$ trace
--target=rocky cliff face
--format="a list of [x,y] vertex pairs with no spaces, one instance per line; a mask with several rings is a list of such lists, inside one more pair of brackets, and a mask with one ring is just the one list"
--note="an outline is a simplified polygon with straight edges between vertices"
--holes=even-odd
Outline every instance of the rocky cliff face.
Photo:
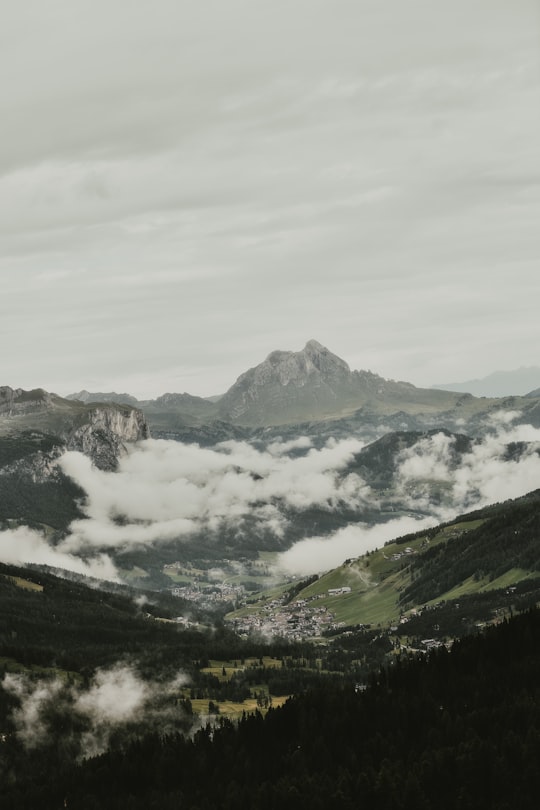
[[39,389],[28,392],[3,386],[0,390],[0,527],[4,521],[46,524],[54,529],[65,530],[71,521],[81,516],[78,503],[85,493],[62,472],[56,461],[66,449],[79,451],[90,457],[96,466],[105,470],[114,470],[128,444],[148,437],[149,433],[145,418],[141,411],[125,405],[101,404],[91,406],[78,402],[71,402]]
[[89,456],[97,466],[103,469],[115,469],[119,456],[125,451],[126,444],[149,437],[149,430],[143,412],[132,407],[110,403],[101,405],[85,405],[79,402],[72,402],[39,389],[26,391],[5,386],[0,389],[0,437],[9,438],[11,447],[18,438],[26,446],[29,437],[32,433],[50,437],[53,447],[62,450],[77,450]]
[[92,393],[84,390],[67,396],[68,400],[82,402],[89,405],[99,403],[115,403],[129,405],[143,410],[148,424],[153,434],[159,436],[172,431],[183,431],[187,426],[196,425],[204,425],[212,422],[216,417],[216,407],[212,401],[185,393],[166,393],[156,399],[139,401],[127,394],[105,393]]
[[80,426],[70,431],[66,437],[66,449],[79,451],[90,457],[100,469],[115,469],[119,456],[125,452],[125,445],[149,437],[149,430],[143,413],[139,410],[128,408],[116,408],[108,406],[100,406],[90,409],[87,414],[85,422]]
[[283,351],[274,351],[260,364],[244,373],[219,401],[218,406],[222,418],[247,424],[273,424],[297,418],[307,418],[319,416],[334,409],[340,394],[349,384],[351,373],[347,364],[316,341],[310,340],[301,352]]

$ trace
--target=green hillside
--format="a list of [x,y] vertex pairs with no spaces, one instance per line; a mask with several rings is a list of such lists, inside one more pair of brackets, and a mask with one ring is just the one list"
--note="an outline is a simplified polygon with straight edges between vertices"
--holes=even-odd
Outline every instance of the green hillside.
[[[480,510],[433,529],[399,538],[361,557],[349,560],[301,588],[295,587],[295,601],[330,610],[336,624],[393,626],[402,618],[414,615],[423,606],[432,607],[446,601],[491,594],[493,603],[508,604],[505,597],[534,592],[536,579],[540,579],[540,490],[524,497]],[[240,618],[264,609],[270,600],[280,596],[275,588],[271,593],[263,595],[260,601],[230,615],[230,619]]]

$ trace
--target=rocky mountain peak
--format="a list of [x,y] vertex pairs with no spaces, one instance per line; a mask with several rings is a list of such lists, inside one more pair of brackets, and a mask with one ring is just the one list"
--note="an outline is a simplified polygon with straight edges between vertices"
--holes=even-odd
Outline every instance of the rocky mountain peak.
[[335,373],[342,375],[346,375],[350,374],[350,368],[347,363],[318,342],[312,339],[307,342],[302,352],[306,359],[314,368],[324,374]]
[[309,378],[320,376],[325,378],[336,377],[347,377],[351,373],[348,364],[315,340],[309,340],[303,350],[297,352],[278,350],[271,352],[264,362],[239,377],[237,383],[243,380],[250,380],[256,385],[266,385],[271,380],[285,386],[291,385],[301,387],[307,384]]
[[303,349],[297,352],[280,350],[271,352],[262,363],[242,374],[219,402],[219,411],[224,419],[259,424],[273,424],[296,419],[315,418],[331,412],[338,405],[344,394],[355,383],[348,364],[314,339],[308,341]]

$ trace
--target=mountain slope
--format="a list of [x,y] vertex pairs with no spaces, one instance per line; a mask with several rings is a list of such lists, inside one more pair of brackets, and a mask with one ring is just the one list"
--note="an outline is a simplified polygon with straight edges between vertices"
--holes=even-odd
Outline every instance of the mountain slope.
[[24,783],[5,790],[12,810],[33,807],[55,808],[61,805],[112,810],[157,808],[219,808],[223,810],[275,808],[392,808],[406,810],[453,810],[458,807],[480,810],[536,810],[540,788],[538,765],[538,740],[540,736],[540,615],[534,610],[492,629],[481,636],[469,637],[422,660],[399,659],[398,664],[375,673],[363,690],[336,683],[301,694],[266,715],[244,716],[237,725],[227,721],[204,728],[192,738],[154,734],[134,744],[59,772],[50,768],[37,775],[31,771]]
[[64,399],[41,389],[26,391],[5,386],[0,388],[0,520],[30,523],[43,523],[56,529],[63,529],[80,514],[77,502],[83,494],[79,488],[63,474],[56,463],[60,455],[67,450],[79,451],[88,456],[98,468],[114,470],[126,444],[148,437],[149,431],[143,413],[127,405],[109,404],[89,405]]
[[106,392],[90,392],[84,389],[78,392],[68,395],[65,399],[72,401],[79,401],[86,404],[93,403],[113,403],[130,405],[134,407],[139,407],[141,403],[133,396],[126,393]]
[[[476,620],[492,620],[494,610],[508,611],[519,599],[532,604],[540,600],[540,489],[525,496],[464,515],[447,524],[400,538],[359,558],[349,560],[301,588],[295,588],[295,602],[305,603],[308,610],[325,608],[333,614],[335,621],[350,625],[397,625],[403,616],[409,618],[399,634],[413,635],[425,606],[429,606],[430,636],[459,635],[461,630],[455,628],[455,619],[466,621],[472,628]],[[238,624],[251,615],[268,615],[268,600],[264,594],[260,601],[229,615],[229,619]],[[276,608],[276,613],[291,611],[287,608]]]

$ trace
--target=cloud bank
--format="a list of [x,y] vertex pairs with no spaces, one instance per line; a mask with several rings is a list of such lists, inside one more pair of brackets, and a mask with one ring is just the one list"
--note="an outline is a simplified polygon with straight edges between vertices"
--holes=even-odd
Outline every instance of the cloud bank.
[[[80,485],[88,495],[83,507],[87,518],[72,523],[69,536],[61,546],[62,551],[71,553],[90,548],[112,548],[119,550],[156,542],[184,538],[203,530],[216,532],[221,528],[240,528],[249,517],[251,530],[271,531],[277,536],[283,536],[287,525],[287,510],[301,511],[317,505],[332,511],[344,507],[356,510],[371,497],[370,489],[359,475],[346,472],[347,466],[364,445],[356,438],[338,442],[330,441],[320,450],[313,449],[308,440],[280,445],[275,442],[266,450],[258,450],[246,443],[230,441],[211,449],[164,440],[146,440],[131,448],[115,473],[100,471],[82,453],[68,452],[59,461],[62,470]],[[303,455],[290,457],[287,452],[305,450]]]
[[116,566],[110,557],[102,553],[84,558],[59,549],[51,545],[41,533],[24,526],[15,529],[0,532],[0,559],[5,563],[17,565],[34,564],[50,566],[62,570],[71,571],[89,577],[115,582],[120,582]]
[[[396,481],[398,490],[409,506],[430,511],[444,521],[457,513],[499,501],[517,497],[540,487],[540,429],[527,424],[512,427],[511,422],[520,416],[519,412],[501,412],[492,417],[493,432],[473,444],[471,450],[459,457],[455,453],[456,438],[448,436],[442,432],[422,439],[412,447],[402,452],[397,460]],[[429,497],[434,484],[441,484],[443,496],[439,505]]]
[[492,418],[493,433],[473,444],[471,450],[460,457],[455,454],[456,439],[442,432],[425,437],[398,455],[394,477],[395,499],[400,508],[407,508],[426,515],[420,519],[406,516],[375,527],[353,524],[324,537],[311,537],[297,543],[290,549],[279,555],[278,570],[295,575],[317,573],[339,565],[347,558],[358,556],[394,538],[452,519],[462,513],[496,502],[518,497],[540,487],[540,430],[530,425],[511,426],[511,422],[521,414],[515,412],[497,414]]
[[[245,442],[228,441],[209,449],[165,440],[147,440],[131,447],[115,472],[100,471],[81,453],[68,452],[58,461],[63,471],[85,491],[84,518],[72,523],[67,537],[54,548],[38,533],[25,528],[0,533],[0,552],[2,560],[14,563],[38,562],[113,581],[119,575],[109,554],[118,560],[122,552],[161,543],[192,540],[201,533],[218,541],[221,533],[251,534],[256,547],[257,538],[271,536],[284,545],[291,529],[297,535],[303,514],[314,508],[341,515],[345,509],[359,516],[357,521],[324,536],[307,536],[279,556],[279,567],[286,573],[313,573],[339,565],[345,558],[359,555],[395,537],[441,522],[483,505],[519,496],[540,487],[540,429],[527,425],[512,426],[519,413],[494,415],[489,435],[466,446],[444,432],[424,436],[395,457],[392,487],[381,494],[350,468],[364,445],[358,439],[330,440],[322,449],[315,449],[307,436],[290,442],[275,442],[260,450]],[[380,508],[387,522],[372,526],[361,522],[367,511],[372,517]],[[392,511],[402,515],[387,521]]]

